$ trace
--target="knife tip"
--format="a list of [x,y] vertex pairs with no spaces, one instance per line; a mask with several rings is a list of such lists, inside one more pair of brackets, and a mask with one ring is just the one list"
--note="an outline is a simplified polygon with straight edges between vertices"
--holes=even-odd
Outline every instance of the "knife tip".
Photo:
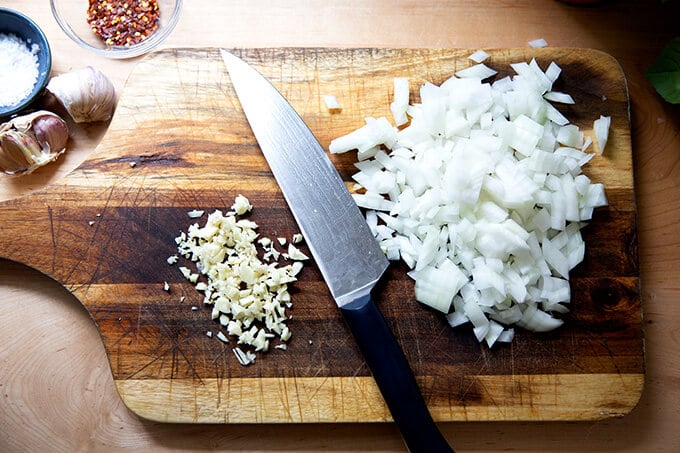
[[227,67],[227,71],[231,74],[232,73],[232,69],[247,66],[247,64],[240,58],[224,48],[220,48],[221,55],[224,63]]

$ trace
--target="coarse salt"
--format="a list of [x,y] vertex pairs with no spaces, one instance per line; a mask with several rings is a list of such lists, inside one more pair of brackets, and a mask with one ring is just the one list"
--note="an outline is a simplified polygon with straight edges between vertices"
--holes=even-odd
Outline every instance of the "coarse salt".
[[0,106],[12,106],[26,98],[31,92],[37,81],[39,73],[38,56],[39,48],[37,44],[31,45],[15,35],[0,33]]

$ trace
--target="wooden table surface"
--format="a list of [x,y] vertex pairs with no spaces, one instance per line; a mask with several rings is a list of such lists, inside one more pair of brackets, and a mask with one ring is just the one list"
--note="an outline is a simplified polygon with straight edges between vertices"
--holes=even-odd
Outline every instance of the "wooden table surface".
[[[522,47],[535,38],[544,38],[550,46],[595,48],[609,53],[621,63],[630,91],[641,275],[646,344],[646,387],[638,407],[624,418],[582,423],[442,423],[442,430],[457,451],[680,451],[680,336],[676,327],[680,321],[680,128],[680,107],[663,103],[642,74],[678,29],[680,2],[672,0],[648,2],[612,1],[589,7],[572,6],[552,0],[492,1],[315,1],[231,1],[185,0],[182,19],[163,47],[206,46],[247,47],[278,47],[282,46],[480,48]],[[0,451],[194,451],[404,451],[402,442],[393,424],[255,425],[179,425],[150,422],[137,417],[121,404],[98,332],[84,308],[59,284],[20,264],[0,260]],[[45,31],[52,47],[54,74],[91,64],[106,72],[121,92],[128,74],[139,60],[108,60],[91,54],[71,42],[56,25],[47,1],[3,0],[0,6],[18,10],[33,18]],[[0,177],[0,201],[28,194],[66,175],[86,158],[106,132],[106,124],[72,129],[72,147],[57,163],[23,178]]]

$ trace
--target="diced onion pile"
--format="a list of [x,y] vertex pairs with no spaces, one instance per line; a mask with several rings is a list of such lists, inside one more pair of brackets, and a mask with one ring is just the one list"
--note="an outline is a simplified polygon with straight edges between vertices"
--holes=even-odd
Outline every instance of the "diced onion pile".
[[[409,104],[409,80],[401,78],[394,79],[394,97],[390,107],[396,127],[385,118],[366,118],[366,125],[331,142],[330,153],[358,150],[355,202],[366,211],[366,219],[389,260],[403,260],[410,268],[409,276],[415,280],[415,299],[446,314],[451,327],[471,323],[477,339],[491,346],[497,341],[510,342],[514,336],[514,325],[533,331],[551,331],[564,322],[552,315],[567,312],[570,299],[569,272],[584,259],[585,244],[579,231],[592,216],[595,208],[607,205],[603,184],[591,182],[581,169],[596,154],[585,152],[592,140],[562,115],[550,102],[575,103],[568,94],[551,90],[562,69],[553,61],[544,72],[535,60],[510,65],[516,74],[490,82],[483,81],[497,73],[482,62],[462,70],[438,86],[427,82],[420,87],[420,103]],[[486,58],[477,51],[475,61]]]
[[[289,319],[285,310],[291,306],[291,299],[287,284],[297,281],[296,277],[303,267],[302,261],[309,258],[293,244],[302,241],[301,235],[295,235],[286,253],[277,251],[272,240],[267,238],[258,239],[257,224],[249,220],[236,217],[251,211],[252,207],[246,197],[239,195],[227,215],[218,210],[210,213],[204,226],[193,224],[176,238],[179,254],[196,264],[196,273],[184,266],[179,267],[180,273],[204,294],[204,303],[212,306],[212,319],[217,320],[229,336],[236,336],[238,344],[252,347],[256,351],[268,351],[271,339],[277,337],[285,343],[290,339],[291,333],[285,322]],[[255,361],[255,353],[235,347],[233,352],[242,365],[247,365]],[[279,267],[277,261],[281,257],[294,261],[290,264]],[[228,336],[220,331],[215,337],[228,344]],[[255,239],[264,250],[263,262],[259,257]],[[177,254],[168,258],[168,263],[173,265],[178,262]],[[280,237],[277,243],[284,245],[286,240]],[[189,211],[190,218],[198,211]],[[205,281],[199,281],[202,275]]]

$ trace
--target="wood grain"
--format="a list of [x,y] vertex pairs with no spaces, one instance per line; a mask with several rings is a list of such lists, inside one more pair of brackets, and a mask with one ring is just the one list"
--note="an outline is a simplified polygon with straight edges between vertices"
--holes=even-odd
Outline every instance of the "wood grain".
[[[291,236],[297,229],[249,130],[216,49],[166,49],[142,61],[132,73],[106,136],[93,154],[64,180],[28,196],[0,204],[2,256],[28,264],[63,284],[87,308],[102,337],[117,387],[125,403],[141,416],[156,420],[201,422],[384,421],[390,417],[314,265],[307,268],[295,288],[292,328],[295,336],[287,352],[273,351],[245,369],[236,363],[228,345],[206,338],[206,330],[215,330],[207,310],[191,311],[202,299],[164,259],[175,252],[173,238],[191,223],[185,213],[192,209],[226,209],[240,192],[256,206],[251,218],[260,224],[262,235]],[[579,49],[491,50],[490,66],[502,68],[515,61],[536,57],[543,66],[554,58],[564,70],[560,87],[578,101],[564,112],[586,131],[599,114],[612,115],[612,132],[606,155],[591,162],[587,174],[606,184],[610,206],[596,213],[595,221],[584,230],[588,241],[587,260],[573,273],[573,309],[563,330],[543,336],[521,332],[512,345],[490,351],[476,343],[469,329],[450,330],[443,319],[415,304],[403,266],[393,266],[381,289],[380,306],[403,347],[437,420],[538,420],[593,419],[624,415],[634,407],[643,388],[644,362],[627,89],[619,65],[604,53]],[[459,68],[467,66],[468,50],[325,49],[243,49],[243,56],[269,77],[301,114],[325,148],[331,139],[358,127],[366,116],[387,115],[393,76],[409,76],[413,87],[426,80],[439,84]],[[326,113],[321,96],[334,93],[345,107],[341,116]],[[349,180],[353,156],[332,156],[342,175]],[[171,284],[170,293],[162,290],[164,280]]]

